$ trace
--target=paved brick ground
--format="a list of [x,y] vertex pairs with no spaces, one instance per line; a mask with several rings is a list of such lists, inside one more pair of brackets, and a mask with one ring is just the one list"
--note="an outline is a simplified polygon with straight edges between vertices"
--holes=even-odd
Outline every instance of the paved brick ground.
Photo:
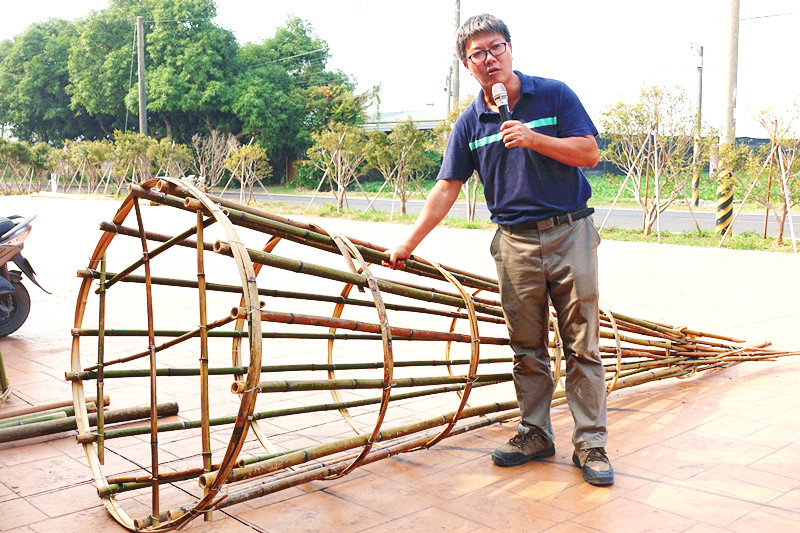
[[[613,488],[594,488],[584,483],[570,461],[572,419],[564,407],[555,408],[556,457],[510,470],[493,466],[487,454],[510,437],[514,425],[493,426],[448,439],[433,448],[370,464],[337,481],[310,483],[218,512],[213,522],[194,521],[189,528],[198,531],[554,531],[794,532],[800,530],[800,357],[769,363],[750,363],[682,380],[667,381],[612,393],[609,403],[610,440],[608,450],[618,476]],[[800,261],[797,256],[604,241],[600,248],[602,302],[612,311],[756,341],[768,340],[787,350],[800,348],[797,274]],[[0,213],[39,214],[25,252],[52,296],[29,285],[34,307],[29,321],[16,335],[0,340],[0,347],[14,391],[3,410],[72,398],[63,375],[69,364],[69,345],[78,283],[74,271],[84,267],[98,237],[97,224],[112,217],[119,202],[41,197],[0,197]],[[121,531],[97,498],[82,449],[68,433],[53,437],[0,445],[0,530],[27,532],[78,531]],[[491,233],[439,228],[419,247],[418,254],[492,276],[488,249]],[[322,221],[335,231],[376,242],[391,244],[408,229],[399,225]],[[122,471],[148,462],[143,438],[137,445],[112,450],[106,468]],[[198,398],[178,382],[160,389],[165,398],[179,401],[182,416],[191,418]],[[276,444],[288,448],[330,436],[322,423],[300,436],[287,426]],[[169,230],[172,215],[166,208],[145,206],[145,216]],[[111,393],[112,408],[147,401],[117,388]],[[164,454],[185,457],[184,443],[178,437],[166,442]],[[190,487],[179,485],[164,496],[185,503]],[[131,514],[148,503],[146,498],[121,498]],[[302,342],[280,344],[282,355],[302,352]],[[214,449],[225,448],[227,434],[215,431]],[[192,303],[176,301],[170,312],[193,309]],[[137,317],[138,302],[117,312]]]

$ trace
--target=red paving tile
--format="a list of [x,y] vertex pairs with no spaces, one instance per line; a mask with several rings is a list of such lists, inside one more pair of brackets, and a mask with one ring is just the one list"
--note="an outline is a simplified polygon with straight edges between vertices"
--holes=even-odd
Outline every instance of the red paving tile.
[[[553,409],[557,454],[553,458],[513,468],[494,467],[487,455],[514,434],[514,422],[492,426],[447,439],[434,447],[363,466],[350,475],[334,481],[315,481],[216,511],[212,522],[193,521],[192,531],[335,531],[344,533],[366,531],[548,531],[557,533],[662,531],[693,532],[800,531],[800,393],[795,385],[800,375],[800,357],[769,363],[749,363],[688,379],[661,382],[613,393],[609,399],[610,455],[618,477],[611,488],[589,487],[570,462],[572,418],[565,406]],[[754,341],[770,339],[782,348],[793,348],[800,288],[784,283],[797,271],[795,256],[606,242],[600,248],[602,292],[610,308],[665,322],[678,323]],[[29,322],[14,336],[0,340],[0,346],[14,392],[3,409],[72,398],[63,375],[69,364],[69,336],[77,287],[74,271],[83,266],[97,239],[97,223],[113,215],[119,202],[14,197],[15,210],[41,214],[26,254],[54,295],[49,297],[31,290],[35,306]],[[69,433],[0,445],[0,530],[26,533],[61,531],[121,531],[97,498],[84,453]],[[333,413],[322,413],[291,420],[263,420],[264,433],[283,450],[353,434]],[[469,261],[471,269],[491,275],[491,257],[468,253],[482,239],[488,248],[489,232],[437,229],[418,251],[449,264]],[[142,473],[149,464],[148,435],[107,442],[106,473]],[[165,471],[199,464],[199,448],[181,431],[160,436]],[[178,419],[199,418],[198,379],[182,378],[159,383],[160,400],[176,399],[182,407]],[[338,221],[324,223],[344,233],[389,245],[407,230],[400,226]],[[324,361],[324,344],[282,341],[271,344],[271,362]],[[406,404],[391,416],[415,419],[454,409],[456,396],[446,402],[427,400]],[[214,416],[235,412],[239,400],[228,391],[232,378],[213,378]],[[112,386],[112,408],[147,403],[138,391],[140,381],[130,379]],[[315,393],[260,398],[258,411],[319,403]],[[200,494],[194,481],[163,487],[163,508],[192,501],[187,492]],[[131,515],[140,516],[150,507],[148,493],[122,493],[117,500]],[[398,342],[397,358],[429,358],[430,347],[412,343],[401,348]],[[212,446],[218,458],[230,441],[230,426],[212,430]],[[758,298],[720,294],[716,287],[759,287]],[[370,354],[337,344],[336,360],[357,360]],[[190,348],[168,361],[175,366],[195,366],[198,358]],[[116,311],[141,322],[143,304],[137,296],[131,308]],[[230,344],[221,344],[214,364],[229,365]],[[196,312],[193,302],[174,302],[173,313]],[[374,421],[375,409],[365,409],[357,419],[366,428]],[[65,229],[56,223],[61,211],[68,211],[74,224]],[[246,444],[247,456],[265,453],[252,437]],[[119,352],[127,351],[131,340],[116,339]],[[718,284],[713,287],[699,273],[712,273]],[[144,207],[155,213],[169,213],[162,208]],[[293,247],[286,245],[280,252],[289,256]],[[0,210],[11,200],[0,196]],[[59,263],[45,260],[58,252]]]

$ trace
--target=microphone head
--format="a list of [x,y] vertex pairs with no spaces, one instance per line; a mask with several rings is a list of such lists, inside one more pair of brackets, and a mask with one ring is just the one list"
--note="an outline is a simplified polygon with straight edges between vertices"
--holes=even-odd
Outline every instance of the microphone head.
[[495,102],[498,107],[503,105],[508,106],[508,97],[506,89],[503,83],[497,83],[492,86],[492,95]]

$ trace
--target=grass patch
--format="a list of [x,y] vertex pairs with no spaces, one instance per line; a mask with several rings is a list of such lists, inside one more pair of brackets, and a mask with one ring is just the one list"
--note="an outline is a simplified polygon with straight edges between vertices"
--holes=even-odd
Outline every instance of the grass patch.
[[[690,232],[682,233],[662,231],[660,243],[686,246],[707,247],[719,247],[727,249],[794,253],[790,240],[786,239],[778,246],[776,238],[772,237],[763,238],[760,234],[751,231],[739,234],[729,235],[720,246],[721,237],[717,236],[713,231],[706,230],[699,232]],[[604,228],[600,235],[603,239],[632,242],[642,242],[659,243],[659,238],[655,231],[645,237],[643,230],[612,228]]]
[[[416,221],[417,215],[403,215],[372,211],[364,213],[359,210],[343,209],[337,212],[335,205],[327,204],[320,207],[310,207],[286,205],[279,203],[259,204],[258,207],[273,213],[289,216],[304,216],[324,218],[340,218],[348,220],[391,223],[411,225]],[[785,238],[782,244],[778,245],[774,237],[763,238],[757,232],[746,232],[739,234],[731,235],[726,238],[721,247],[727,249],[793,253],[791,241]],[[721,238],[712,231],[706,230],[699,232],[686,232],[682,233],[662,231],[660,243],[686,246],[707,247],[719,247]],[[612,227],[603,229],[601,235],[602,239],[621,241],[659,243],[658,235],[655,231],[645,237],[642,229],[623,229]],[[465,219],[446,217],[439,226],[454,228],[492,230],[496,227],[494,223],[482,220],[470,222]]]
[[[365,213],[360,210],[350,209],[343,209],[338,212],[334,204],[326,204],[322,206],[296,206],[279,203],[256,203],[257,207],[276,214],[328,218],[337,218],[360,221],[393,223],[411,225],[416,221],[418,215],[401,215],[396,212],[393,216],[388,212],[370,210]],[[470,222],[465,219],[446,217],[439,225],[446,227],[469,229],[483,229],[487,230],[496,228],[495,224],[487,220],[481,220]]]

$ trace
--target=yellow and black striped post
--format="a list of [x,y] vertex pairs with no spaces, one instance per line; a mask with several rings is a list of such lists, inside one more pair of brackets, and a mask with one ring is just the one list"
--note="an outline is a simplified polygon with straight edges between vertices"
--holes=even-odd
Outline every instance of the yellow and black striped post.
[[715,230],[717,236],[724,236],[728,231],[732,221],[733,193],[733,173],[726,168],[719,171],[717,176],[718,182],[716,207],[716,226]]
[[700,175],[698,170],[693,176],[692,185],[692,195],[691,206],[699,206],[700,180]]

